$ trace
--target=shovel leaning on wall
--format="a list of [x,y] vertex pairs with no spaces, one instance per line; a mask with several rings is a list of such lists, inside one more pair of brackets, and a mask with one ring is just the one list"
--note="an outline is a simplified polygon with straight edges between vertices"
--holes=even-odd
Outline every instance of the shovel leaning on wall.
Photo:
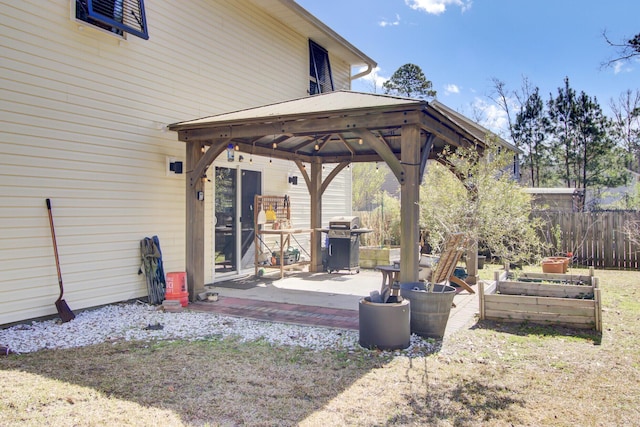
[[67,322],[75,318],[75,315],[69,307],[65,300],[62,299],[64,290],[60,267],[60,266],[53,221],[50,199],[46,199],[46,203],[48,211],[50,225],[55,257],[60,293],[59,297],[55,302],[56,308],[60,317],[63,322]]

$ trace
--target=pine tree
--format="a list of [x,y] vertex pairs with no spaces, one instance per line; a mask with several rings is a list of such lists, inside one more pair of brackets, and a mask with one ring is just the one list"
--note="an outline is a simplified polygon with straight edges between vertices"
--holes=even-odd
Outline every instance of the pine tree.
[[437,93],[432,87],[432,82],[427,80],[423,72],[420,67],[414,64],[408,63],[396,70],[389,80],[383,83],[383,88],[386,94],[390,94],[412,98],[435,98]]
[[526,100],[516,117],[512,133],[515,142],[518,147],[524,149],[526,166],[529,170],[529,178],[532,187],[538,187],[541,183],[541,169],[543,176],[547,165],[546,158],[548,161],[547,148],[544,143],[546,138],[545,129],[547,122],[544,112],[544,104],[539,94],[539,89],[536,87]]
[[551,98],[548,103],[548,108],[549,126],[547,130],[553,137],[551,147],[553,156],[562,163],[562,167],[556,171],[559,177],[565,184],[569,188],[576,185],[576,178],[574,173],[578,155],[575,143],[574,127],[575,117],[575,101],[576,95],[574,90],[570,87],[568,77],[564,79],[565,85],[563,88],[558,88],[558,94],[556,98]]

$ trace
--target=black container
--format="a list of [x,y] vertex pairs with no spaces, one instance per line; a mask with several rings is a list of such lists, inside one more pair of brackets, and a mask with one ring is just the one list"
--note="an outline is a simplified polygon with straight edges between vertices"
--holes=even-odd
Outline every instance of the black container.
[[365,297],[359,301],[359,344],[363,347],[372,349],[391,350],[407,348],[410,344],[410,313],[411,309],[409,300],[404,300],[397,303],[372,303],[370,297]]

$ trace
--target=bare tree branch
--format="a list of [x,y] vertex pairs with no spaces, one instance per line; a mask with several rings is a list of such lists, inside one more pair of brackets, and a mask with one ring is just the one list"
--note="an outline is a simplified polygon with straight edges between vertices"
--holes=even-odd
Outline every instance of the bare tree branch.
[[620,62],[625,62],[630,60],[635,57],[640,57],[640,33],[623,43],[616,43],[609,39],[605,29],[602,34],[602,36],[608,45],[617,49],[617,57],[608,60],[602,63],[600,67],[604,68],[611,67]]

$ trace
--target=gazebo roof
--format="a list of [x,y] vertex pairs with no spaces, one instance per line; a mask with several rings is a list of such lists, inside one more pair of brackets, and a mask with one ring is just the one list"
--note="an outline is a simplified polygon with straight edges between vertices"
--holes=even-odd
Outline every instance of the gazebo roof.
[[[447,163],[439,155],[447,145],[471,147],[481,152],[487,147],[484,130],[463,117],[435,103],[414,99],[347,91],[338,91],[172,124],[169,129],[178,132],[179,140],[185,143],[187,243],[186,252],[188,281],[195,291],[204,288],[204,241],[201,236],[204,229],[203,178],[208,167],[230,145],[249,155],[264,156],[294,161],[306,183],[310,199],[310,231],[321,227],[323,193],[338,173],[352,162],[370,162],[385,161],[401,185],[401,254],[400,279],[409,282],[417,280],[418,262],[418,221],[419,185],[430,157]],[[321,240],[316,233],[311,233],[311,260],[310,271],[321,271]],[[325,178],[321,172],[324,163],[337,164]]]
[[[484,137],[488,131],[437,102],[430,103],[423,100],[385,95],[347,91],[336,91],[172,124],[168,128],[178,132],[181,141],[199,141],[206,145],[213,145],[221,143],[237,145],[239,150],[246,153],[306,162],[317,161],[324,163],[381,161],[380,150],[371,144],[371,138],[363,138],[362,132],[368,131],[390,149],[396,158],[400,158],[400,145],[401,127],[415,123],[422,129],[421,150],[427,142],[427,136],[432,135],[432,159],[445,145],[460,146],[470,145],[482,150],[485,146]],[[512,147],[506,141],[502,140],[505,145]]]

